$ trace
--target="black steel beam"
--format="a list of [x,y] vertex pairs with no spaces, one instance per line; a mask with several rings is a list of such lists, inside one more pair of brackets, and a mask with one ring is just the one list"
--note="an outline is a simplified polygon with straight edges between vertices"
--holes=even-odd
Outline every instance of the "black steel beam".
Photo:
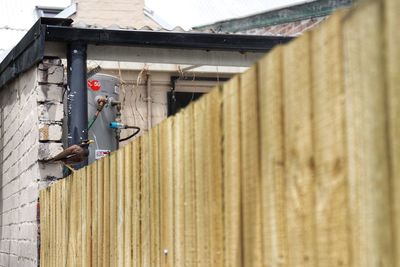
[[[87,46],[85,43],[75,42],[68,46],[67,64],[68,69],[67,73],[68,85],[67,109],[68,115],[68,146],[75,144],[80,144],[84,141],[88,140],[88,109],[87,82],[86,78],[87,68],[86,64],[87,54],[86,55]],[[73,167],[80,168],[88,164],[86,159],[86,162],[80,163]]]
[[117,30],[84,28],[77,28],[49,25],[46,28],[46,41],[63,42],[69,42],[80,41],[88,44],[103,45],[112,45],[144,47],[170,48],[175,49],[193,49],[210,50],[229,51],[252,52],[266,52],[270,50],[275,46],[289,41],[293,38],[287,37],[255,36],[247,35],[225,34],[194,33],[182,32],[169,32],[149,31],[127,30]]

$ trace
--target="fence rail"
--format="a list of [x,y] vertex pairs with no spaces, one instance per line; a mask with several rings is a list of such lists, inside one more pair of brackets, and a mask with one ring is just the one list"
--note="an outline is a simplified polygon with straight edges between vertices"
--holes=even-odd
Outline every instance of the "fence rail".
[[400,1],[366,1],[358,4],[356,9],[335,14],[321,27],[271,52],[246,72],[233,78],[125,147],[43,190],[40,195],[40,215],[41,235],[40,266],[318,266],[400,266],[400,105],[400,18]]

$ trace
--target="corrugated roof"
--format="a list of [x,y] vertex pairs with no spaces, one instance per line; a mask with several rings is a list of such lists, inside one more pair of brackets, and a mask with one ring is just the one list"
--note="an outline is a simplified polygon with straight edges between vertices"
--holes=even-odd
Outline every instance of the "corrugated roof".
[[72,27],[78,28],[97,29],[118,30],[136,30],[145,31],[166,32],[203,32],[205,31],[190,30],[186,30],[179,26],[177,26],[171,29],[168,29],[160,27],[154,28],[155,27],[145,26],[139,28],[133,27],[127,27],[114,24],[106,26],[97,24],[88,24],[83,22],[77,21],[79,22],[73,22]]
[[286,6],[313,1],[315,0],[244,0],[216,0],[184,0],[171,0],[167,1],[163,0],[146,0],[146,7],[151,10],[170,25],[181,25],[183,28],[188,29],[194,26],[212,23],[223,20],[246,16]]
[[236,32],[236,34],[258,35],[277,36],[289,36],[294,37],[300,35],[306,31],[311,29],[315,27],[328,17],[319,17],[317,18],[312,18],[299,21],[292,22],[281,24],[268,26],[264,27],[260,27],[243,31]]
[[[331,14],[335,10],[339,8],[346,8],[351,6],[354,0],[317,0],[305,3],[275,10],[261,13],[250,16],[217,22],[209,25],[194,27],[198,30],[210,30],[221,33],[231,32],[238,33],[249,33],[275,35],[283,34],[286,35],[295,35],[302,31],[309,26],[314,26],[320,22],[325,17]],[[289,34],[285,33],[292,30],[292,28],[298,26],[300,27]],[[277,27],[274,25],[280,25]]]

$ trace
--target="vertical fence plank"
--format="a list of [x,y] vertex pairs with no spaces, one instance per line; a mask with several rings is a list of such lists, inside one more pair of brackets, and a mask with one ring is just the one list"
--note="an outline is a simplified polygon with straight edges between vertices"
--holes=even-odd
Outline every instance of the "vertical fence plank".
[[94,163],[90,165],[92,182],[91,187],[92,192],[91,197],[92,219],[91,217],[92,222],[91,233],[92,238],[91,243],[91,256],[92,260],[91,262],[92,266],[100,266],[99,260],[98,259],[99,255],[98,251],[99,239],[98,241],[99,233],[98,235],[99,223],[99,218],[98,199],[99,201],[98,192],[98,175],[97,171],[98,165],[98,161],[95,161]]
[[52,241],[52,218],[52,203],[51,188],[48,188],[48,197],[47,195],[48,203],[47,215],[48,219],[48,239],[49,237],[48,246],[48,257],[47,266],[52,266],[52,249],[54,246],[53,247],[51,243]]
[[400,1],[394,0],[387,0],[383,2],[385,6],[383,18],[385,19],[384,23],[385,27],[385,46],[382,50],[386,51],[385,56],[386,67],[387,91],[386,101],[388,110],[388,117],[389,137],[388,135],[390,154],[391,200],[393,212],[392,214],[393,218],[394,239],[394,250],[395,259],[394,266],[400,266],[400,193],[400,164],[400,121],[398,117],[400,113],[400,48],[398,44],[400,43],[400,33],[399,29],[400,21]]
[[[124,161],[123,177],[124,191],[124,215],[123,213],[124,219],[124,245],[123,249],[124,261],[124,266],[132,266],[132,255],[131,251],[133,250],[132,239],[131,224],[132,226],[132,208],[133,204],[132,193],[132,182],[133,178],[132,169],[133,162],[132,161],[132,143],[130,143],[123,148],[123,158],[119,159]],[[133,220],[138,219],[134,217]]]
[[158,132],[158,127],[155,127],[150,130],[149,135],[150,139],[149,146],[150,144],[149,163],[149,168],[150,174],[149,178],[150,207],[150,222],[151,250],[151,266],[160,266],[160,213],[160,199],[159,176],[159,155]]
[[311,54],[312,58],[312,86],[313,128],[315,163],[316,197],[316,252],[318,256],[318,265],[323,266],[334,264],[340,266],[347,266],[350,262],[348,238],[348,214],[346,170],[346,154],[344,130],[344,112],[343,67],[341,41],[341,28],[340,24],[342,15],[337,14],[330,18],[324,28],[316,29],[312,34]]
[[[41,252],[43,256],[43,258],[41,258],[41,266],[49,266],[49,244],[48,246],[49,238],[49,213],[48,209],[49,205],[49,199],[48,194],[49,196],[49,191],[45,189],[41,192],[43,192],[43,204],[41,201],[41,214],[43,210],[43,221],[41,217],[41,234],[43,242],[43,246],[41,242]],[[42,224],[43,222],[43,226],[42,228]]]
[[48,242],[47,233],[47,224],[46,226],[47,220],[47,214],[46,209],[48,205],[47,203],[46,194],[46,190],[41,190],[39,194],[40,194],[39,198],[40,204],[40,245],[41,243],[40,250],[40,266],[43,267],[47,266],[46,262],[47,258],[46,251],[47,253],[47,240]]
[[383,55],[384,55],[382,32],[383,22],[381,1],[366,1],[361,4],[346,17],[343,26],[344,62],[346,105],[346,120],[348,151],[349,204],[350,210],[352,263],[356,266],[394,266],[393,258],[394,258],[392,238],[393,234],[391,222],[389,153],[388,133],[386,112],[387,105],[386,100],[384,65]]
[[193,141],[194,143],[193,134],[193,106],[189,105],[183,112],[183,129],[184,127],[183,136],[183,157],[181,160],[181,164],[183,165],[184,197],[184,237],[185,257],[184,266],[194,266],[196,259],[196,219],[195,214],[196,210],[195,201],[195,185],[194,168]]
[[43,266],[45,265],[43,263],[45,259],[44,251],[43,249],[46,241],[45,240],[45,234],[44,236],[45,228],[45,213],[44,209],[46,205],[44,197],[44,190],[40,190],[42,191],[39,191],[39,230],[40,237],[39,242],[40,242],[39,251],[39,262],[38,266],[44,267]]
[[55,200],[54,198],[55,204],[55,239],[53,243],[55,246],[56,251],[55,255],[56,259],[56,265],[58,266],[62,264],[61,261],[61,254],[62,248],[61,241],[62,243],[61,229],[62,225],[61,204],[61,183],[58,183],[54,185],[55,193]]
[[150,139],[149,135],[144,135],[141,140],[141,174],[142,180],[140,193],[141,195],[141,242],[142,266],[151,266],[151,237],[150,233],[151,229],[150,210],[150,169],[149,155],[150,151],[149,145]]
[[50,193],[50,208],[49,212],[50,216],[50,247],[50,266],[57,265],[57,212],[57,204],[56,200],[57,194],[57,189],[54,183],[53,185],[51,185],[49,193]]
[[49,228],[48,232],[49,240],[49,248],[48,246],[49,251],[49,255],[48,266],[51,266],[53,263],[53,250],[54,246],[52,246],[53,235],[52,233],[53,225],[53,221],[52,221],[54,217],[53,217],[49,214],[52,214],[52,190],[49,190],[52,188],[49,188],[48,195],[49,195],[48,200],[49,198],[49,206],[48,210],[49,216]]
[[60,215],[61,219],[60,224],[60,240],[61,238],[60,247],[60,254],[59,265],[61,266],[65,266],[65,262],[64,261],[65,257],[66,237],[65,235],[66,231],[65,232],[66,224],[66,206],[65,202],[66,198],[66,181],[65,179],[59,182],[60,189],[60,199],[57,201],[60,201]]
[[174,260],[174,266],[184,266],[184,257],[185,253],[184,242],[184,194],[183,167],[182,163],[183,157],[183,133],[184,129],[183,120],[183,114],[179,112],[174,118],[173,138],[175,139],[174,146],[174,197],[175,195],[174,204],[175,217],[174,224],[175,233],[174,231],[174,253],[175,251]]
[[124,266],[124,225],[125,221],[124,214],[124,166],[124,153],[123,149],[119,149],[116,153],[116,169],[115,173],[116,187],[116,192],[117,196],[116,197],[117,204],[116,211],[116,225],[114,226],[117,230],[116,235],[116,247],[117,251],[116,255],[117,259],[116,262],[116,266]]
[[97,257],[98,261],[97,266],[102,267],[100,266],[104,266],[103,255],[105,245],[103,237],[104,235],[104,202],[105,198],[104,189],[104,175],[103,171],[104,167],[104,162],[105,158],[101,159],[96,162],[97,182],[97,212],[98,210],[97,220],[98,224],[97,235],[98,242],[97,247]]
[[260,142],[261,178],[261,192],[262,208],[262,229],[264,265],[279,266],[283,266],[287,265],[288,250],[288,235],[286,231],[287,223],[286,218],[284,164],[283,121],[282,68],[282,48],[278,47],[259,62],[258,73],[259,81],[258,85],[259,91],[260,133]]
[[223,212],[222,171],[222,157],[221,120],[221,102],[220,91],[219,88],[212,91],[205,96],[204,96],[206,103],[206,130],[205,128],[206,141],[204,144],[206,149],[205,160],[205,176],[209,192],[210,225],[210,239],[211,265],[216,266],[222,266],[224,261],[223,256]]
[[[240,119],[239,84],[240,86],[239,76],[236,76],[228,82],[224,84],[222,94],[222,103],[223,109],[222,113],[223,131],[223,155],[224,193],[223,191],[224,199],[224,266],[238,267],[242,265],[241,228],[242,226],[241,211],[241,187],[240,150]],[[196,144],[196,149],[201,146]]]
[[81,171],[78,171],[74,173],[75,183],[75,190],[76,202],[75,207],[76,211],[75,216],[76,230],[73,232],[74,234],[75,254],[74,264],[80,266],[81,266],[82,262],[82,175]]
[[103,266],[110,266],[110,253],[111,255],[110,246],[110,229],[112,226],[110,222],[110,206],[111,208],[110,201],[112,196],[110,193],[110,183],[111,179],[110,172],[110,157],[106,157],[103,161],[103,170],[102,168],[103,176],[103,193],[104,197],[103,206],[103,260]]
[[259,126],[257,108],[258,110],[257,77],[257,69],[255,65],[253,67],[241,75],[240,88],[240,110],[241,132],[241,166],[242,188],[242,205],[243,223],[242,227],[243,231],[243,265],[248,266],[258,266],[262,264],[261,215],[261,184],[260,173],[259,150]]
[[[194,171],[195,177],[196,210],[197,214],[196,218],[197,232],[196,247],[197,245],[197,266],[211,266],[210,249],[210,212],[208,198],[209,193],[206,175],[206,162],[205,157],[207,144],[205,143],[206,137],[206,101],[202,98],[194,103],[194,147],[195,145],[194,154],[195,167]],[[174,141],[176,138],[174,135]]]
[[61,266],[66,266],[67,253],[68,243],[68,231],[69,213],[68,215],[69,204],[68,200],[69,196],[69,180],[65,179],[61,181],[62,185],[62,216],[62,249],[61,262]]
[[66,266],[66,259],[67,255],[66,254],[67,250],[66,249],[68,244],[67,241],[67,221],[68,223],[67,211],[68,207],[67,203],[68,197],[68,184],[66,179],[60,181],[61,185],[61,199],[59,200],[61,203],[61,245],[60,266]]
[[50,240],[50,222],[51,224],[49,212],[50,212],[50,188],[46,189],[45,188],[44,201],[44,205],[43,209],[45,213],[45,217],[44,218],[45,220],[43,230],[44,228],[44,238],[46,241],[44,247],[43,246],[45,258],[43,262],[44,264],[42,265],[46,266],[50,266],[50,248],[49,244]]
[[74,192],[73,193],[74,187],[74,182],[73,175],[71,175],[68,179],[68,193],[67,206],[68,204],[67,211],[67,235],[66,239],[67,245],[66,253],[65,266],[70,266],[71,264],[71,259],[73,255],[72,238],[72,230],[73,216],[74,216],[72,208],[73,208],[74,204],[72,201]]
[[110,182],[110,207],[109,211],[110,223],[110,265],[113,266],[118,266],[118,242],[120,242],[117,235],[118,233],[118,194],[117,189],[118,185],[117,176],[117,158],[118,152],[116,151],[111,153],[110,158],[109,178]]
[[81,201],[81,233],[79,237],[81,240],[81,254],[82,252],[80,264],[84,267],[86,266],[86,260],[89,256],[87,253],[87,243],[86,234],[88,229],[87,228],[87,204],[86,206],[87,200],[87,176],[86,168],[83,168],[79,170],[80,175],[80,179]]
[[285,160],[286,164],[285,168],[287,216],[288,225],[287,230],[290,240],[288,248],[289,254],[289,263],[293,266],[315,266],[316,261],[315,224],[314,216],[315,212],[315,190],[314,163],[312,141],[311,108],[310,53],[310,35],[306,34],[292,42],[284,48],[283,61],[283,83],[284,105],[284,128]]
[[163,122],[160,125],[159,141],[160,145],[160,198],[161,200],[160,205],[161,213],[160,211],[161,231],[161,251],[160,249],[161,257],[161,266],[166,267],[172,267],[174,262],[174,238],[173,236],[174,230],[173,226],[174,212],[173,174],[173,154],[174,156],[172,133],[172,126],[173,120],[170,119]]
[[50,189],[50,202],[51,206],[50,210],[51,226],[50,240],[51,256],[51,265],[56,267],[57,263],[57,243],[56,245],[57,239],[56,233],[57,223],[57,216],[53,216],[57,214],[56,211],[56,206],[57,202],[56,201],[56,197],[57,189],[55,185],[52,185]]
[[131,266],[137,267],[141,266],[142,259],[141,246],[142,248],[141,231],[141,220],[142,222],[141,213],[141,181],[142,177],[141,170],[141,136],[132,143],[132,170],[133,174],[132,179],[132,196],[133,200],[132,217],[132,243],[133,247],[132,252],[132,257],[133,265]]
[[93,266],[92,261],[92,229],[92,195],[92,183],[93,177],[92,170],[91,166],[87,166],[86,168],[85,166],[86,174],[86,209],[86,232],[85,230],[86,246],[85,245],[86,252],[85,265],[88,266]]
[[74,226],[72,231],[72,247],[73,245],[72,252],[73,252],[72,257],[73,257],[70,262],[72,267],[73,266],[81,265],[81,254],[82,250],[81,245],[81,181],[81,177],[79,172],[75,172],[73,175],[74,179],[74,190],[73,194],[75,199],[74,200],[74,208],[73,206],[74,213],[73,222]]

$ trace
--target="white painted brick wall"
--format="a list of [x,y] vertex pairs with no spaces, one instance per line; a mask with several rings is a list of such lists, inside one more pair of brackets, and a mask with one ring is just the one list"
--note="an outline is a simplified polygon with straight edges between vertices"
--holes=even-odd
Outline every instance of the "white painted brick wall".
[[[64,80],[64,70],[59,59],[47,60],[23,74],[6,86],[0,89],[0,266],[37,266],[39,262],[38,255],[38,230],[37,213],[39,189],[48,184],[45,179],[49,176],[58,177],[62,176],[62,167],[58,164],[53,164],[46,168],[38,162],[40,154],[53,155],[61,150],[61,129],[63,113],[61,101],[63,89],[62,84]],[[47,133],[45,137],[39,129],[47,128]]]

